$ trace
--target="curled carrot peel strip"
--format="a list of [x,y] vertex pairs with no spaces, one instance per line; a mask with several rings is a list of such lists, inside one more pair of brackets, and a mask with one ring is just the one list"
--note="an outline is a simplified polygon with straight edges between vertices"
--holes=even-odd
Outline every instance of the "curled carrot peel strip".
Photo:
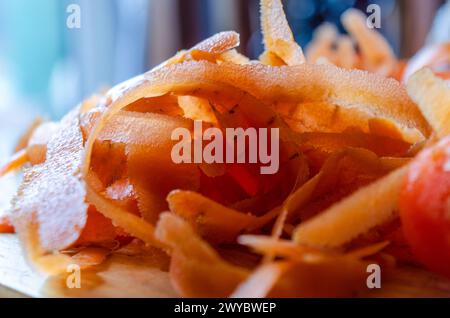
[[36,221],[36,215],[34,214],[28,217],[32,220],[27,225],[27,231],[25,234],[21,228],[19,228],[19,235],[22,243],[26,250],[26,257],[35,269],[44,274],[52,276],[53,275],[58,275],[65,272],[70,264],[74,264],[70,256],[57,252],[50,253],[42,247],[43,245],[40,240],[39,225]]
[[[293,102],[297,103],[328,100],[337,104],[342,103],[342,110],[353,104],[358,104],[373,117],[382,116],[393,119],[407,127],[419,129],[425,136],[429,135],[430,129],[425,120],[399,83],[392,80],[382,79],[374,75],[359,73],[355,71],[347,73],[329,66],[318,66],[304,65],[295,67],[275,69],[259,65],[239,65],[224,63],[218,65],[203,61],[198,62],[187,62],[151,72],[144,77],[137,77],[126,85],[121,85],[111,91],[110,96],[111,104],[98,120],[85,145],[85,160],[82,174],[87,175],[89,168],[93,145],[104,126],[122,109],[143,96],[147,98],[161,96],[168,93],[197,96],[206,96],[216,94],[234,96],[239,99],[243,92],[250,92],[254,96],[263,101],[272,103],[278,100]],[[315,91],[311,93],[311,86]]]
[[16,145],[14,150],[16,153],[26,148],[30,143],[30,141],[36,130],[42,125],[44,121],[42,118],[38,117],[33,121],[29,127],[25,132],[19,139],[19,140]]
[[263,298],[268,296],[273,288],[280,279],[289,267],[291,263],[285,262],[280,262],[278,263],[270,263],[262,265],[254,271],[250,277],[245,281],[239,285],[235,291],[230,295],[230,298]]
[[[384,242],[346,253],[323,251],[297,245],[290,241],[282,241],[268,237],[242,236],[240,242],[251,246],[261,253],[268,253],[272,252],[279,257],[284,257],[284,260],[264,263],[259,267],[244,281],[238,286],[231,296],[236,298],[289,297],[293,295],[300,297],[342,297],[351,295],[364,287],[367,263],[361,259],[377,253],[386,247],[388,243]],[[339,265],[339,271],[332,270],[333,265]],[[320,286],[322,281],[326,286]]]
[[288,65],[297,65],[302,64],[306,61],[301,48],[295,41],[293,35],[286,18],[281,0],[261,0],[261,22],[264,38],[264,42],[266,49],[266,51],[274,53]]
[[200,239],[190,226],[180,218],[170,213],[163,213],[161,217],[156,229],[156,237],[163,242],[169,245],[172,250],[172,257],[170,269],[171,278],[175,287],[182,296],[189,297],[227,297],[248,275],[248,270],[230,264],[222,259],[213,248]]
[[324,58],[332,62],[334,58],[332,50],[338,35],[338,31],[336,27],[332,24],[328,23],[324,23],[315,30],[313,39],[311,44],[307,47],[306,54],[309,63],[315,63]]
[[218,65],[203,61],[191,62],[172,66],[163,71],[152,72],[147,74],[148,83],[144,84],[148,89],[141,88],[151,96],[165,93],[170,90],[175,93],[186,92],[195,92],[199,94],[203,91],[207,94],[212,91],[227,92],[231,96],[242,95],[236,89],[247,92],[265,103],[276,103],[285,102],[302,104],[326,102],[340,106],[342,112],[351,111],[357,104],[359,109],[367,113],[371,118],[388,118],[406,127],[419,129],[425,137],[430,135],[430,127],[408,95],[404,87],[396,81],[360,71],[344,71],[333,66],[323,65],[303,65],[291,67],[274,68],[256,64],[244,65],[239,65],[224,63]]
[[340,246],[348,242],[378,225],[386,223],[395,218],[398,213],[398,207],[399,193],[409,167],[407,166],[393,172],[376,182],[361,189],[332,207],[325,211],[319,216],[299,225],[294,234],[294,240],[299,243],[313,246],[332,247]]
[[438,54],[434,55],[420,53],[413,63],[409,63],[398,59],[388,41],[376,30],[377,25],[371,25],[373,21],[361,11],[354,8],[350,8],[341,15],[341,22],[349,35],[340,35],[336,26],[327,22],[324,23],[317,28],[311,41],[306,50],[307,63],[335,65],[341,68],[348,69],[360,69],[398,80],[407,78],[407,74],[412,75],[411,71],[418,70],[417,66],[427,62],[420,55],[428,55],[428,60],[433,56],[437,58],[443,56],[444,51],[441,46],[437,49],[429,50],[434,53],[438,52]]
[[[185,51],[181,51],[171,58],[155,68],[154,70],[162,68],[169,65],[181,63],[187,60],[192,59],[197,60],[200,54],[200,59],[207,59],[214,61],[218,58],[223,58],[223,54],[228,52],[239,46],[240,41],[239,36],[236,32],[229,31],[227,32],[221,32],[199,43],[189,50]],[[235,61],[234,57],[232,60]],[[236,54],[233,56],[236,57]]]
[[26,149],[22,149],[11,157],[11,158],[4,166],[0,168],[0,177],[4,176],[9,173],[11,173],[20,169],[28,162],[28,157]]
[[76,263],[82,269],[93,267],[101,264],[105,261],[107,257],[110,252],[108,249],[91,247],[87,247],[78,252],[71,257],[74,263]]
[[[302,186],[291,194],[287,198],[279,209],[281,210],[278,216],[272,229],[271,237],[275,240],[279,239],[283,233],[283,229],[286,222],[288,220],[289,214],[295,210],[300,208],[309,201],[321,177],[321,172],[312,178]],[[265,254],[264,263],[271,261],[275,255],[270,252]]]
[[86,199],[97,208],[96,209],[106,217],[112,220],[115,225],[124,229],[129,234],[144,241],[144,242],[153,246],[164,248],[166,246],[154,238],[154,227],[139,217],[132,214],[120,208],[109,202],[88,185],[87,188],[87,194]]
[[408,90],[413,99],[418,103],[420,109],[426,118],[427,118],[437,135],[442,138],[450,134],[450,110],[448,106],[450,103],[450,88],[445,81],[436,76],[428,69],[423,69],[412,76],[408,82]]
[[234,242],[237,236],[246,231],[254,231],[260,228],[275,218],[279,211],[273,211],[259,217],[246,213],[239,212],[221,205],[197,193],[184,191],[173,191],[167,198],[171,211],[186,220],[199,234],[210,242],[215,243],[230,243]]
[[363,13],[354,9],[349,9],[342,17],[342,22],[350,34],[356,39],[367,66],[366,64],[366,68],[372,71],[377,71],[388,76],[393,72],[396,63],[396,59],[392,49],[384,38],[377,32],[367,26],[367,19]]
[[13,223],[20,237],[25,241],[29,240],[31,225],[35,223],[36,231],[41,250],[48,252],[56,252],[69,247],[77,241],[86,223],[87,217],[87,205],[85,201],[85,183],[80,173],[83,149],[83,139],[79,123],[79,111],[77,107],[62,119],[58,131],[50,140],[47,146],[47,158],[44,164],[34,166],[24,171],[24,177],[17,194],[12,202],[13,213],[11,215]]
[[250,247],[259,253],[263,254],[274,253],[275,256],[297,261],[302,262],[320,262],[323,258],[332,257],[339,255],[357,259],[362,259],[376,254],[386,248],[390,243],[386,241],[367,246],[362,248],[356,249],[343,253],[338,250],[331,250],[316,248],[304,245],[300,245],[290,240],[275,239],[267,236],[247,235],[243,235],[239,237],[239,243]]
[[407,83],[409,79],[413,74],[426,67],[431,69],[433,71],[440,77],[444,79],[449,79],[449,75],[448,68],[450,65],[450,43],[441,43],[429,46],[422,49],[408,62],[405,70],[403,76],[403,82]]

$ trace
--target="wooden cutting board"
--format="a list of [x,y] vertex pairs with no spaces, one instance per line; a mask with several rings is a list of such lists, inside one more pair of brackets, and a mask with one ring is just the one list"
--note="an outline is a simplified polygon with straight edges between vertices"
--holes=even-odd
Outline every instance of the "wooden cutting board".
[[[174,297],[178,296],[171,286],[168,274],[155,267],[149,259],[120,255],[112,255],[106,263],[91,271],[81,273],[81,289],[69,289],[65,283],[69,274],[58,277],[46,278],[33,271],[24,259],[18,240],[15,235],[0,235],[0,297]],[[374,292],[369,292],[360,296],[367,297],[450,297],[450,282],[427,272],[418,269],[406,268],[398,271],[393,279],[382,284],[382,288]]]
[[119,255],[113,255],[102,265],[92,271],[81,271],[81,289],[68,289],[66,281],[70,273],[56,277],[47,278],[32,270],[23,257],[21,247],[15,235],[0,235],[0,297],[177,297],[176,293],[171,286],[168,274],[155,267],[150,260],[142,257]]

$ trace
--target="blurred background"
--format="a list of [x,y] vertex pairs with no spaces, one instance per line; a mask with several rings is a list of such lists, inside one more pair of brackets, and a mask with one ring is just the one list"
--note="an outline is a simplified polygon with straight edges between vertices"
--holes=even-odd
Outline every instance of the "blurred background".
[[[181,49],[190,47],[201,40],[219,31],[236,30],[241,34],[241,52],[256,59],[262,51],[258,0],[32,0],[0,0],[0,163],[8,156],[18,135],[39,114],[55,119],[59,118],[84,98],[96,92],[148,70]],[[399,56],[408,57],[415,53],[426,41],[435,42],[450,39],[450,4],[442,0],[285,0],[284,4],[297,41],[305,47],[311,39],[313,30],[325,20],[340,25],[340,14],[351,6],[365,10],[369,4],[377,4],[381,6],[382,22],[381,31],[388,39]],[[73,14],[79,14],[79,21],[75,20]],[[439,19],[434,19],[439,9]],[[428,37],[434,22],[435,26]]]

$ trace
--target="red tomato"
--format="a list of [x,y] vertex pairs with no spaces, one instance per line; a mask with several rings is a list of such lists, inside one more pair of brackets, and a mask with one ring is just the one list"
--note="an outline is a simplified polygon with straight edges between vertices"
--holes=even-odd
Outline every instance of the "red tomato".
[[450,136],[436,146],[423,152],[417,158],[412,165],[400,198],[400,211],[404,232],[415,256],[418,260],[431,270],[446,276],[450,278]]

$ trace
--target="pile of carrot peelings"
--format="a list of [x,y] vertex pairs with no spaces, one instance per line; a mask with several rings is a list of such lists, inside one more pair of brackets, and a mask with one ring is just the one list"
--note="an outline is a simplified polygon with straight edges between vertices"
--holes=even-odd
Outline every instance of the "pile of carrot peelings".
[[[366,43],[358,57],[348,38],[341,49],[354,55],[351,61],[341,61],[348,69],[333,65],[342,52],[334,52],[327,63],[311,63],[295,42],[280,0],[261,0],[265,51],[260,60],[252,61],[238,52],[239,35],[234,32],[219,33],[189,50],[182,51],[154,69],[84,102],[58,122],[38,122],[23,138],[15,156],[0,171],[0,175],[23,169],[23,180],[12,203],[11,213],[0,221],[0,231],[16,231],[32,264],[53,275],[65,270],[68,263],[78,262],[82,266],[94,266],[131,244],[142,246],[142,254],[150,247],[164,251],[170,261],[169,272],[173,286],[182,297],[341,297],[357,295],[364,287],[368,263],[408,261],[398,219],[398,192],[411,160],[425,146],[432,133],[431,125],[400,82],[386,77],[396,70],[396,61],[386,44],[374,31],[360,30],[360,14],[352,11],[343,18],[346,26],[359,42],[369,35],[382,51],[376,51]],[[201,163],[175,163],[170,155],[175,143],[171,134],[179,127],[191,132],[199,121],[207,128],[278,128],[280,143],[280,160],[278,173],[263,176],[259,171],[261,164]],[[317,40],[309,53],[316,56],[327,46]],[[318,35],[321,41],[338,36],[328,29]],[[374,72],[355,70],[356,66]]]

